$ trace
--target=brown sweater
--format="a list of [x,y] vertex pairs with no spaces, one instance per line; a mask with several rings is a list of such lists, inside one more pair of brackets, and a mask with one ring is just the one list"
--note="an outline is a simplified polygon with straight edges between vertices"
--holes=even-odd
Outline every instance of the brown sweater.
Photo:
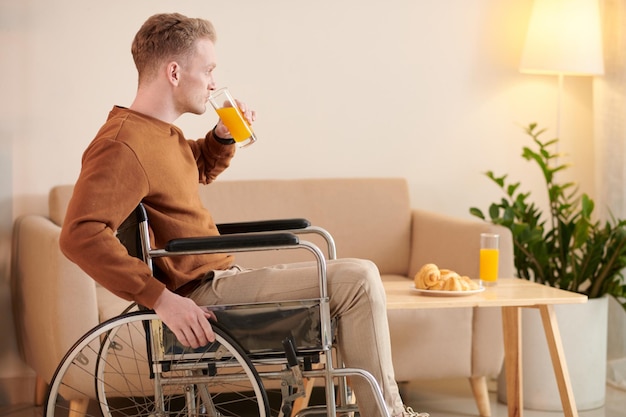
[[194,279],[201,277],[210,270],[228,268],[233,262],[232,256],[223,254],[161,258],[154,260],[166,276],[162,283],[153,277],[146,264],[130,256],[115,236],[115,231],[140,202],[144,202],[150,222],[154,247],[161,247],[172,238],[217,235],[218,231],[210,214],[203,206],[198,195],[198,182],[206,184],[227,168],[235,152],[235,145],[224,145],[215,140],[211,131],[203,140],[187,141],[178,127],[121,107],[114,107],[107,120],[83,155],[81,172],[74,189],[60,237],[60,246],[64,254],[104,287],[121,297],[151,308],[165,287],[173,290]]

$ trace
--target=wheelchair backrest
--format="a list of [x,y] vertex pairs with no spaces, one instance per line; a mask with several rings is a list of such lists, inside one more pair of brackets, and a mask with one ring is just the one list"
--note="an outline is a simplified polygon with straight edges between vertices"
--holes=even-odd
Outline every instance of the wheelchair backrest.
[[135,209],[124,221],[117,230],[117,236],[120,241],[126,248],[130,255],[140,259],[149,264],[150,262],[148,254],[149,248],[149,237],[147,233],[148,228],[147,221],[147,214],[144,206],[141,202]]

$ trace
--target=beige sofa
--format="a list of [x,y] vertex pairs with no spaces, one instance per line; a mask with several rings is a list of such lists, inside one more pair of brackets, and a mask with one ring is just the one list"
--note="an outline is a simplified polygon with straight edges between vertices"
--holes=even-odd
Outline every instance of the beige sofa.
[[[202,198],[218,223],[294,217],[303,217],[328,230],[335,238],[339,257],[357,257],[371,259],[378,265],[383,280],[405,280],[408,291],[414,275],[424,263],[432,262],[476,278],[478,269],[479,233],[496,230],[501,236],[501,275],[513,276],[512,240],[509,231],[483,222],[462,220],[411,208],[407,183],[404,179],[388,178],[362,179],[326,179],[219,181],[199,188]],[[119,314],[128,304],[97,285],[77,267],[64,257],[58,247],[59,231],[72,190],[72,185],[54,187],[49,194],[49,217],[27,215],[17,220],[14,228],[13,292],[17,332],[24,359],[36,372],[40,381],[48,382],[66,350],[86,331],[101,321]],[[498,375],[503,360],[502,335],[499,309],[460,308],[443,310],[392,310],[389,315],[395,371],[398,381],[466,377],[470,379],[481,415],[490,415],[485,377]],[[271,252],[238,255],[238,263],[248,266],[307,259],[307,253]]]

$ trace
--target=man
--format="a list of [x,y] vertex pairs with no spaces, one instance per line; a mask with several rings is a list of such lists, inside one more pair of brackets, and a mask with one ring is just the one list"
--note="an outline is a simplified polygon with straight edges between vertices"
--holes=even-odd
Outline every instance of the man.
[[[138,90],[130,108],[114,107],[107,120],[83,155],[81,172],[68,208],[60,239],[63,252],[103,286],[119,296],[153,309],[183,344],[193,347],[205,345],[214,338],[209,321],[210,314],[198,306],[220,303],[265,301],[315,297],[319,291],[315,264],[276,265],[258,270],[245,269],[235,265],[233,256],[224,254],[163,258],[155,260],[160,272],[157,280],[145,264],[129,255],[114,235],[116,229],[141,201],[147,209],[156,248],[173,238],[217,235],[218,231],[209,212],[202,206],[197,192],[198,182],[208,184],[227,168],[235,153],[235,144],[221,120],[204,138],[195,141],[187,140],[173,122],[184,113],[204,114],[211,91],[217,87],[212,74],[216,66],[214,29],[208,20],[188,18],[179,14],[159,14],[149,18],[136,35],[132,45],[132,52],[138,72]],[[339,326],[340,349],[347,366],[366,369],[377,378],[392,416],[418,415],[403,407],[393,373],[384,292],[377,268],[369,261],[347,259],[328,263],[328,274],[331,314],[342,319]],[[362,382],[354,382],[363,417],[377,408]],[[242,102],[237,102],[249,124],[255,120],[255,113]]]

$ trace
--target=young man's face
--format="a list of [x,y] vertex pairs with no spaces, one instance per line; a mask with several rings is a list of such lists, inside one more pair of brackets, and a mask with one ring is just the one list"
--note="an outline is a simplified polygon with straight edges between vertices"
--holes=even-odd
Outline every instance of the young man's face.
[[188,112],[196,114],[203,114],[206,110],[207,101],[211,91],[215,89],[216,84],[212,73],[216,65],[215,47],[212,41],[208,39],[200,39],[196,41],[195,52],[189,58],[180,68],[176,103],[181,114]]

